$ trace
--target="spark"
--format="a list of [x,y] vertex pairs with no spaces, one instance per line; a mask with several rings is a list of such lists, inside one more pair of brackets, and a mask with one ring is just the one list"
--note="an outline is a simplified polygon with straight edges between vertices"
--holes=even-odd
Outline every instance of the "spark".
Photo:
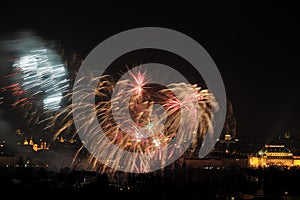
[[[107,75],[95,78],[91,80],[87,77],[77,81],[89,80],[90,82],[95,81],[99,84],[96,89],[90,87],[91,84],[86,84],[85,87],[79,88],[81,92],[79,98],[83,100],[76,105],[72,104],[68,106],[76,109],[82,112],[80,118],[70,119],[74,110],[70,109],[66,109],[53,118],[53,123],[59,119],[64,123],[54,136],[55,138],[67,131],[73,124],[75,119],[83,122],[81,127],[77,131],[85,130],[87,136],[84,140],[87,145],[92,144],[89,150],[91,155],[90,163],[93,167],[97,166],[97,160],[94,156],[102,153],[105,143],[103,138],[108,138],[110,143],[119,147],[105,154],[105,161],[113,164],[109,167],[119,166],[125,171],[134,171],[140,173],[148,172],[150,166],[146,163],[150,158],[152,162],[162,165],[176,153],[182,152],[187,141],[190,137],[194,138],[192,144],[191,151],[194,150],[199,140],[203,139],[205,135],[212,126],[212,108],[216,108],[217,104],[211,93],[206,90],[201,90],[199,86],[183,83],[175,83],[167,85],[165,89],[157,89],[155,85],[150,85],[151,81],[146,72],[135,71],[135,72],[129,71],[129,75],[125,80],[121,80],[116,83]],[[130,158],[126,164],[122,163],[124,150],[136,153],[134,158]],[[91,125],[96,117],[100,126],[105,134],[91,134],[99,131]],[[96,94],[97,102],[93,105],[85,100]],[[174,141],[174,139],[178,134],[181,125],[187,133],[181,135]],[[193,93],[192,97],[187,90],[187,85]],[[104,171],[108,170],[105,163],[101,170]],[[162,114],[158,114],[159,109],[165,110]],[[130,114],[129,118],[123,113],[128,113],[128,109]],[[167,148],[167,151],[162,151],[163,148]],[[96,116],[93,115],[94,111],[96,111]],[[198,104],[199,108],[193,105]],[[154,105],[158,105],[157,109]]]

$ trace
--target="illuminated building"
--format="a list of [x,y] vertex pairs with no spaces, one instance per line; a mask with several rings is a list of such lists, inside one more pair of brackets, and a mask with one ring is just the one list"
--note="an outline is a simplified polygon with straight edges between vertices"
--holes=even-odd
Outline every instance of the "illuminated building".
[[32,145],[32,149],[36,152],[42,150],[48,150],[49,148],[48,146],[47,148],[47,143],[44,141],[40,143],[40,147],[39,148],[38,144],[34,144]]
[[294,166],[300,166],[300,156],[294,156]]
[[230,141],[231,139],[231,135],[230,134],[226,134],[224,139],[227,141]]
[[76,140],[74,139],[70,139],[69,142],[70,143],[72,144],[76,142]]
[[47,144],[44,140],[42,143],[41,141],[40,148],[42,150],[48,150]]
[[210,168],[208,169],[217,168],[221,168],[225,167],[225,168],[229,167],[247,168],[249,167],[248,162],[248,156],[246,155],[235,153],[237,154],[229,154],[225,152],[221,151],[211,151],[211,152],[204,157],[205,158],[197,159],[186,159],[184,160],[185,164],[187,167],[196,168]]
[[22,136],[20,135],[25,135],[23,132],[22,133],[20,129],[17,129],[16,132],[16,134]]
[[32,139],[32,137],[29,142],[29,145],[32,146],[34,145],[34,143]]
[[237,151],[239,143],[240,143],[238,138],[234,138],[230,133],[226,133],[223,138],[219,138],[217,141],[217,144],[215,146],[215,150],[218,151],[225,152],[227,154],[235,154]]
[[23,145],[29,145],[29,143],[27,139],[25,138]]
[[0,156],[4,154],[4,149],[6,141],[4,140],[0,140]]
[[291,138],[291,134],[289,133],[285,133],[284,136],[285,139],[290,139]]
[[64,143],[65,141],[63,137],[61,136],[59,140],[60,143]]
[[249,161],[250,167],[255,167],[253,168],[259,167],[280,166],[287,167],[300,166],[300,157],[298,156],[294,156],[292,152],[287,148],[283,145],[265,145],[265,147],[259,151],[256,155],[250,155],[249,157]]
[[38,145],[36,144],[33,145],[33,149],[36,153],[39,149],[38,148]]

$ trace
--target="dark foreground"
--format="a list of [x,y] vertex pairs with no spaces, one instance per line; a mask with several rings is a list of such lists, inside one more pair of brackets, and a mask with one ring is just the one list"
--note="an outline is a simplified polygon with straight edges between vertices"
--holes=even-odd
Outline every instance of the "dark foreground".
[[172,169],[154,173],[144,174],[126,174],[122,173],[108,174],[102,174],[94,172],[69,170],[69,168],[65,168],[57,173],[40,168],[0,168],[0,193],[1,197],[8,197],[12,198],[16,197],[25,198],[29,197],[36,198],[55,198],[64,197],[69,199],[74,197],[77,198],[118,199],[176,199],[180,198],[189,199],[290,199],[300,199],[300,191],[297,183],[300,179],[300,169],[292,169],[272,168],[264,169],[245,169],[233,168],[219,169],[215,168],[199,169]]

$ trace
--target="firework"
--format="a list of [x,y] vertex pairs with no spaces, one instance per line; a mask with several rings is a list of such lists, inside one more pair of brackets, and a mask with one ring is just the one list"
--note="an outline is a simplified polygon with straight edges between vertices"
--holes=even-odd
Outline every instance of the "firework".
[[[92,166],[96,166],[97,162],[104,164],[103,171],[108,167],[121,170],[127,172],[132,172],[143,173],[151,171],[152,167],[159,169],[178,158],[173,155],[183,155],[188,147],[192,153],[201,140],[207,134],[213,134],[212,113],[212,109],[217,109],[217,104],[212,94],[207,90],[202,90],[199,86],[183,83],[174,83],[164,86],[157,84],[152,84],[150,78],[146,72],[136,71],[134,72],[130,71],[115,83],[112,78],[107,75],[91,79],[89,76],[78,80],[73,89],[73,94],[67,96],[76,95],[80,101],[75,102],[55,117],[53,122],[58,120],[66,123],[59,129],[54,138],[68,131],[73,125],[73,120],[80,121],[81,125],[77,131],[85,132],[84,136],[80,136],[84,146],[88,149],[91,155],[89,160]],[[90,98],[96,98],[96,104],[90,103]],[[92,87],[94,81],[98,83],[97,89]],[[99,123],[96,127],[94,123],[95,119]],[[73,115],[74,119],[69,118]],[[100,125],[101,131],[98,130]]]
[[6,41],[3,45],[6,51],[10,52],[18,57],[8,60],[11,65],[11,74],[4,76],[10,84],[8,84],[1,88],[2,91],[6,91],[11,97],[11,106],[19,110],[23,110],[26,114],[24,115],[29,123],[36,124],[40,123],[57,111],[61,108],[62,99],[65,92],[67,92],[69,88],[68,74],[63,64],[60,56],[53,48],[47,47],[44,41],[30,33],[31,34],[21,34],[14,40]]

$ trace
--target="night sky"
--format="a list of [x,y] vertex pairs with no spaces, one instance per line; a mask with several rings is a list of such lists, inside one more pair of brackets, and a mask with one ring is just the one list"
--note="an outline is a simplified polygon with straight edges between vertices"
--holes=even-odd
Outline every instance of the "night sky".
[[[2,39],[13,32],[26,29],[34,31],[43,38],[59,42],[67,49],[77,52],[84,56],[103,40],[117,33],[133,28],[149,26],[165,27],[179,31],[191,37],[197,41],[205,48],[217,65],[223,78],[228,96],[232,102],[236,119],[238,123],[237,136],[246,139],[264,138],[268,139],[277,134],[288,132],[295,134],[300,134],[300,95],[299,72],[299,38],[300,32],[298,28],[300,23],[299,6],[291,3],[273,4],[275,3],[253,4],[248,3],[240,4],[233,4],[189,5],[177,4],[161,5],[143,1],[138,5],[112,4],[108,5],[84,2],[80,3],[46,3],[42,1],[35,3],[26,2],[21,5],[18,3],[2,7],[0,14],[1,19],[0,32]],[[12,120],[2,109],[1,120]]]

